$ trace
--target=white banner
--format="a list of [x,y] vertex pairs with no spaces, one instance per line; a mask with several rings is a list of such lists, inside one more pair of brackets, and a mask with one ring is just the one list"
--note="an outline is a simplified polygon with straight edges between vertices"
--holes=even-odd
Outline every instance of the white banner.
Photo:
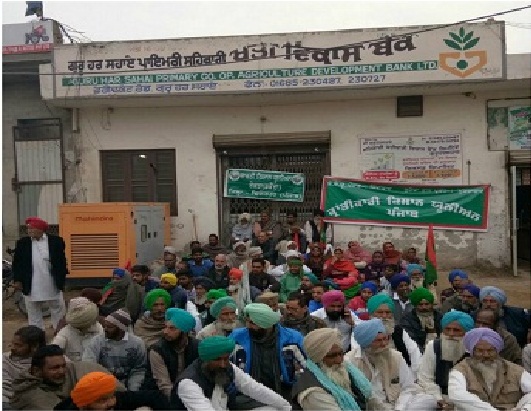
[[43,21],[38,20],[20,24],[4,24],[2,28],[2,36],[3,54],[17,54],[22,53],[45,52],[50,51],[54,42],[53,29],[53,20],[47,20]]

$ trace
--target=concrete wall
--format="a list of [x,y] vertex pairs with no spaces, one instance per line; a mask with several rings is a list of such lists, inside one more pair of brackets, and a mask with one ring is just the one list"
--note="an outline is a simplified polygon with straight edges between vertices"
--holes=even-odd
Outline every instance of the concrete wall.
[[[108,125],[102,126],[102,108],[82,108],[80,120],[82,145],[80,169],[83,183],[80,188],[86,191],[88,202],[101,202],[101,187],[100,150],[175,148],[177,176],[179,216],[172,219],[172,242],[179,248],[192,239],[192,215],[186,211],[193,208],[198,215],[198,231],[200,240],[206,241],[209,233],[217,231],[218,224],[217,217],[218,197],[222,194],[217,192],[215,153],[212,147],[212,134],[267,133],[325,130],[331,130],[332,176],[360,178],[358,135],[366,133],[396,134],[461,132],[463,136],[463,183],[467,183],[466,162],[470,161],[470,184],[492,184],[489,229],[487,233],[440,230],[435,232],[440,263],[446,266],[482,264],[505,269],[510,262],[508,188],[508,179],[504,164],[504,152],[489,152],[487,148],[486,127],[486,99],[524,97],[524,92],[507,90],[502,92],[476,93],[476,98],[469,98],[461,94],[425,96],[423,117],[398,119],[395,114],[395,97],[376,99],[260,107],[203,107],[185,108],[171,107],[125,108],[115,107]],[[392,239],[399,248],[414,246],[423,251],[426,235],[425,230],[412,229],[335,225],[335,242],[345,244],[348,240],[358,238],[370,249],[380,248],[383,241]],[[261,124],[260,116],[265,116],[267,120]]]

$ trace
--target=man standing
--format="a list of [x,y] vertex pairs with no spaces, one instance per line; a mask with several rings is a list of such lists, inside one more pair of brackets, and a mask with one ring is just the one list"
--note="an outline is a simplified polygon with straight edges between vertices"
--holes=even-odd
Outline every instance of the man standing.
[[222,254],[227,254],[228,250],[223,246],[219,244],[219,239],[217,235],[215,234],[210,234],[209,237],[209,242],[203,246],[203,250],[209,255],[211,260],[214,260],[217,255]]
[[164,247],[164,252],[163,256],[164,260],[164,265],[158,268],[153,274],[154,277],[161,278],[162,274],[169,273],[176,274],[177,252],[175,248],[171,246]]
[[503,347],[503,340],[499,334],[489,328],[476,328],[466,333],[463,342],[466,350],[471,356],[458,363],[450,372],[448,389],[449,399],[455,404],[458,411],[495,410],[526,410],[531,409],[531,375],[520,366],[500,358],[499,354]]
[[265,272],[266,266],[266,261],[262,258],[253,258],[252,261],[251,272],[249,276],[249,284],[264,292],[267,288],[274,292],[278,291],[280,289],[280,285],[276,279],[271,275]]
[[68,272],[65,253],[65,243],[61,237],[44,233],[48,227],[47,222],[37,217],[28,217],[26,221],[28,236],[17,241],[13,262],[14,288],[23,292],[28,315],[28,324],[37,326],[44,330],[44,324],[42,312],[42,304],[47,303],[50,309],[52,325],[55,331],[65,312],[65,305],[62,292],[64,288],[65,279]]
[[326,291],[322,296],[321,300],[324,307],[315,311],[310,315],[322,319],[327,325],[327,327],[337,329],[340,333],[342,337],[342,347],[345,352],[349,349],[351,341],[351,335],[354,324],[351,312],[345,304],[345,296],[340,290]]
[[145,345],[146,349],[148,349],[162,337],[165,324],[165,314],[167,309],[171,307],[171,296],[165,289],[156,289],[149,292],[144,299],[144,306],[147,311],[139,319],[134,326],[134,334],[142,339]]
[[256,381],[229,361],[229,357],[235,346],[235,342],[230,338],[219,336],[211,336],[199,342],[199,358],[187,368],[179,378],[172,394],[172,409],[181,410],[186,409],[190,411],[195,410],[207,411],[236,409],[236,393],[240,392],[252,400],[270,405],[272,409],[282,411],[291,411],[291,404],[275,392]]
[[298,331],[304,336],[317,329],[328,327],[325,321],[309,314],[305,296],[299,292],[293,292],[288,297],[286,304],[285,315],[281,322],[281,324],[285,327],[294,329]]
[[203,258],[203,249],[199,247],[196,247],[191,250],[191,255],[192,259],[188,263],[189,268],[192,273],[193,277],[207,276],[210,269],[215,264],[211,260],[207,258]]
[[229,278],[228,274],[230,269],[227,264],[227,256],[224,254],[217,254],[214,259],[214,265],[209,270],[207,277],[214,282],[215,285],[214,288],[219,289],[226,289],[229,284]]
[[217,335],[226,336],[230,334],[235,329],[237,324],[236,317],[236,313],[237,307],[236,303],[232,297],[222,297],[213,302],[213,303],[210,307],[210,313],[216,320],[202,329],[197,335],[197,339],[201,340],[211,336]]
[[343,362],[342,340],[337,330],[323,328],[311,332],[304,338],[304,348],[308,356],[304,372],[299,376],[293,390],[293,400],[304,410],[317,410],[321,409],[334,410],[353,410],[366,409],[367,400],[371,397],[371,384],[362,372],[349,362]]
[[410,301],[409,296],[411,291],[410,286],[410,278],[405,274],[394,274],[390,279],[391,287],[393,291],[393,298],[395,305],[394,316],[396,323],[400,323],[402,316],[406,313],[411,311],[413,307]]

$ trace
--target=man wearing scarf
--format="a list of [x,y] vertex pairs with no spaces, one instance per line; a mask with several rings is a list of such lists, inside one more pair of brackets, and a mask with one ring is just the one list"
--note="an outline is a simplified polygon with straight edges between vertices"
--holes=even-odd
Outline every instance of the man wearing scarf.
[[324,320],[328,327],[336,329],[339,331],[342,337],[342,347],[344,351],[348,350],[350,346],[351,334],[354,323],[350,309],[345,305],[345,295],[340,291],[334,290],[323,293],[321,300],[324,308],[314,311],[311,315]]
[[199,344],[199,358],[186,369],[179,378],[172,393],[172,409],[179,410],[200,410],[205,411],[237,409],[237,393],[243,394],[252,401],[261,402],[270,405],[266,408],[270,410],[287,411],[291,410],[291,405],[278,394],[255,380],[229,361],[229,357],[235,346],[234,340],[228,337],[212,336],[202,340]]
[[141,388],[144,390],[159,390],[165,394],[169,400],[172,388],[180,374],[188,366],[198,358],[198,341],[188,334],[195,329],[195,320],[193,316],[186,311],[178,308],[169,308],[165,314],[165,325],[162,338],[149,349],[147,357],[147,369],[145,378]]
[[396,273],[389,279],[393,293],[393,298],[395,306],[394,314],[395,322],[400,323],[403,315],[409,312],[413,309],[409,296],[411,291],[410,286],[410,279],[406,274]]
[[310,332],[304,339],[304,348],[307,354],[307,358],[304,371],[299,377],[293,389],[293,400],[304,410],[313,410],[323,409],[332,410],[352,410],[359,411],[366,408],[366,402],[371,396],[371,384],[362,372],[349,362],[344,362],[341,337],[336,330],[325,328]]
[[214,335],[228,336],[240,323],[236,320],[236,313],[237,307],[236,303],[232,297],[226,297],[222,297],[213,302],[209,309],[211,316],[216,320],[204,328],[197,334],[197,339],[201,340]]
[[113,271],[113,279],[104,288],[102,292],[103,296],[100,305],[100,314],[106,316],[119,309],[126,309],[130,315],[133,322],[139,317],[142,306],[143,291],[141,286],[137,284],[133,281],[129,272],[121,268],[115,268]]
[[261,294],[260,290],[259,290],[254,287],[250,286],[248,276],[244,274],[243,270],[235,268],[232,268],[229,272],[229,282],[228,293],[235,301],[237,305],[240,317],[243,318],[244,308],[255,300],[257,296]]
[[286,303],[285,314],[281,322],[281,324],[285,327],[294,329],[298,331],[304,336],[316,329],[322,328],[326,328],[327,324],[322,320],[309,314],[305,296],[299,292],[294,292],[289,295]]
[[340,247],[334,247],[334,254],[333,258],[325,263],[324,270],[324,276],[328,277],[334,281],[343,280],[348,277],[349,278],[354,278],[356,284],[358,280],[358,271],[355,267],[352,261],[345,258],[343,251]]
[[251,223],[251,215],[248,213],[241,213],[238,218],[238,223],[233,226],[232,232],[231,243],[234,244],[238,242],[246,243],[252,239],[253,231],[253,226]]
[[441,316],[439,312],[434,309],[434,296],[430,291],[425,288],[416,288],[410,295],[410,300],[413,307],[413,310],[403,315],[400,324],[415,342],[423,354],[426,344],[439,336],[441,332],[440,325]]
[[243,241],[239,241],[234,244],[233,250],[234,249],[233,253],[229,254],[227,261],[227,265],[231,268],[239,268],[243,264],[249,259],[248,248],[246,244]]
[[[246,323],[246,328],[235,329],[229,336],[235,340],[237,345],[232,358],[232,362],[247,373],[255,380],[276,392],[280,393],[286,399],[291,399],[291,390],[303,361],[303,336],[297,331],[279,325],[280,313],[274,312],[267,304],[253,303],[246,306],[244,312]],[[243,409],[251,408],[248,406]]]
[[457,311],[452,311],[445,314],[441,320],[441,326],[442,332],[440,337],[427,343],[418,372],[418,383],[426,395],[431,395],[438,403],[439,409],[449,409],[450,404],[448,400],[448,380],[450,371],[458,361],[462,360],[465,354],[465,350],[462,342],[464,335],[474,327],[474,323],[472,317],[465,313]]
[[288,270],[280,280],[280,302],[284,304],[287,300],[289,294],[300,289],[303,272],[302,268],[303,264],[301,260],[293,258],[288,261]]
[[444,289],[441,293],[441,303],[444,303],[445,300],[450,297],[461,292],[461,290],[464,286],[468,284],[468,274],[462,270],[458,269],[455,269],[450,272],[448,276],[448,280],[451,286],[450,288]]
[[51,343],[57,345],[63,349],[67,358],[71,361],[76,362],[81,361],[82,355],[90,340],[97,335],[103,335],[104,331],[102,326],[98,321],[98,307],[92,302],[84,297],[78,297],[70,300],[65,318],[66,322],[66,326],[59,331]]
[[134,333],[143,340],[146,348],[148,349],[155,343],[159,341],[163,334],[163,330],[165,326],[165,314],[167,309],[171,307],[171,296],[165,289],[156,289],[149,292],[144,299],[144,306],[147,311],[144,314],[134,325]]
[[527,411],[531,409],[531,375],[520,366],[500,358],[499,354],[503,347],[503,340],[499,334],[489,328],[476,328],[464,334],[463,343],[466,351],[470,356],[459,363],[450,371],[448,392],[449,398],[456,406],[457,411],[496,410],[510,410]]
[[469,283],[463,287],[460,293],[457,293],[450,297],[446,298],[444,302],[441,307],[441,313],[444,314],[452,310],[456,310],[464,312],[470,314],[477,310],[479,306],[479,300],[480,288],[473,284]]
[[[289,262],[294,260],[298,260],[302,261],[300,253],[296,250],[288,250],[285,254],[285,258],[286,260],[285,264],[279,265],[273,268],[267,269],[265,270],[278,280],[282,278],[289,269]],[[302,268],[303,273],[309,273],[311,272],[310,268],[303,263]]]

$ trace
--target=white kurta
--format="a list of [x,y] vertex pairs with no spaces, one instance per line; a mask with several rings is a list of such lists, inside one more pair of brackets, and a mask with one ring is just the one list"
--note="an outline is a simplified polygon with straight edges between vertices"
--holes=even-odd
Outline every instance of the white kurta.
[[51,273],[51,267],[49,253],[48,237],[44,233],[39,240],[35,239],[32,239],[32,267],[33,271],[32,276],[32,285],[29,300],[35,302],[42,301],[57,300],[60,296],[60,292],[57,288]]
[[443,399],[442,393],[440,388],[435,381],[436,360],[433,341],[430,341],[426,346],[425,351],[420,362],[420,364],[417,375],[418,380],[418,384],[424,392],[426,394],[434,396],[438,401]]
[[[211,399],[207,398],[201,388],[193,381],[189,379],[184,379],[178,385],[176,392],[188,411],[222,411],[227,410],[227,404],[228,398],[226,394],[220,386],[216,386]],[[243,394],[251,398],[264,404],[269,404],[271,407],[260,407],[261,410],[272,410],[287,411],[291,410],[291,405],[283,397],[256,381],[233,364],[231,364],[234,371],[235,381],[236,388]]]

